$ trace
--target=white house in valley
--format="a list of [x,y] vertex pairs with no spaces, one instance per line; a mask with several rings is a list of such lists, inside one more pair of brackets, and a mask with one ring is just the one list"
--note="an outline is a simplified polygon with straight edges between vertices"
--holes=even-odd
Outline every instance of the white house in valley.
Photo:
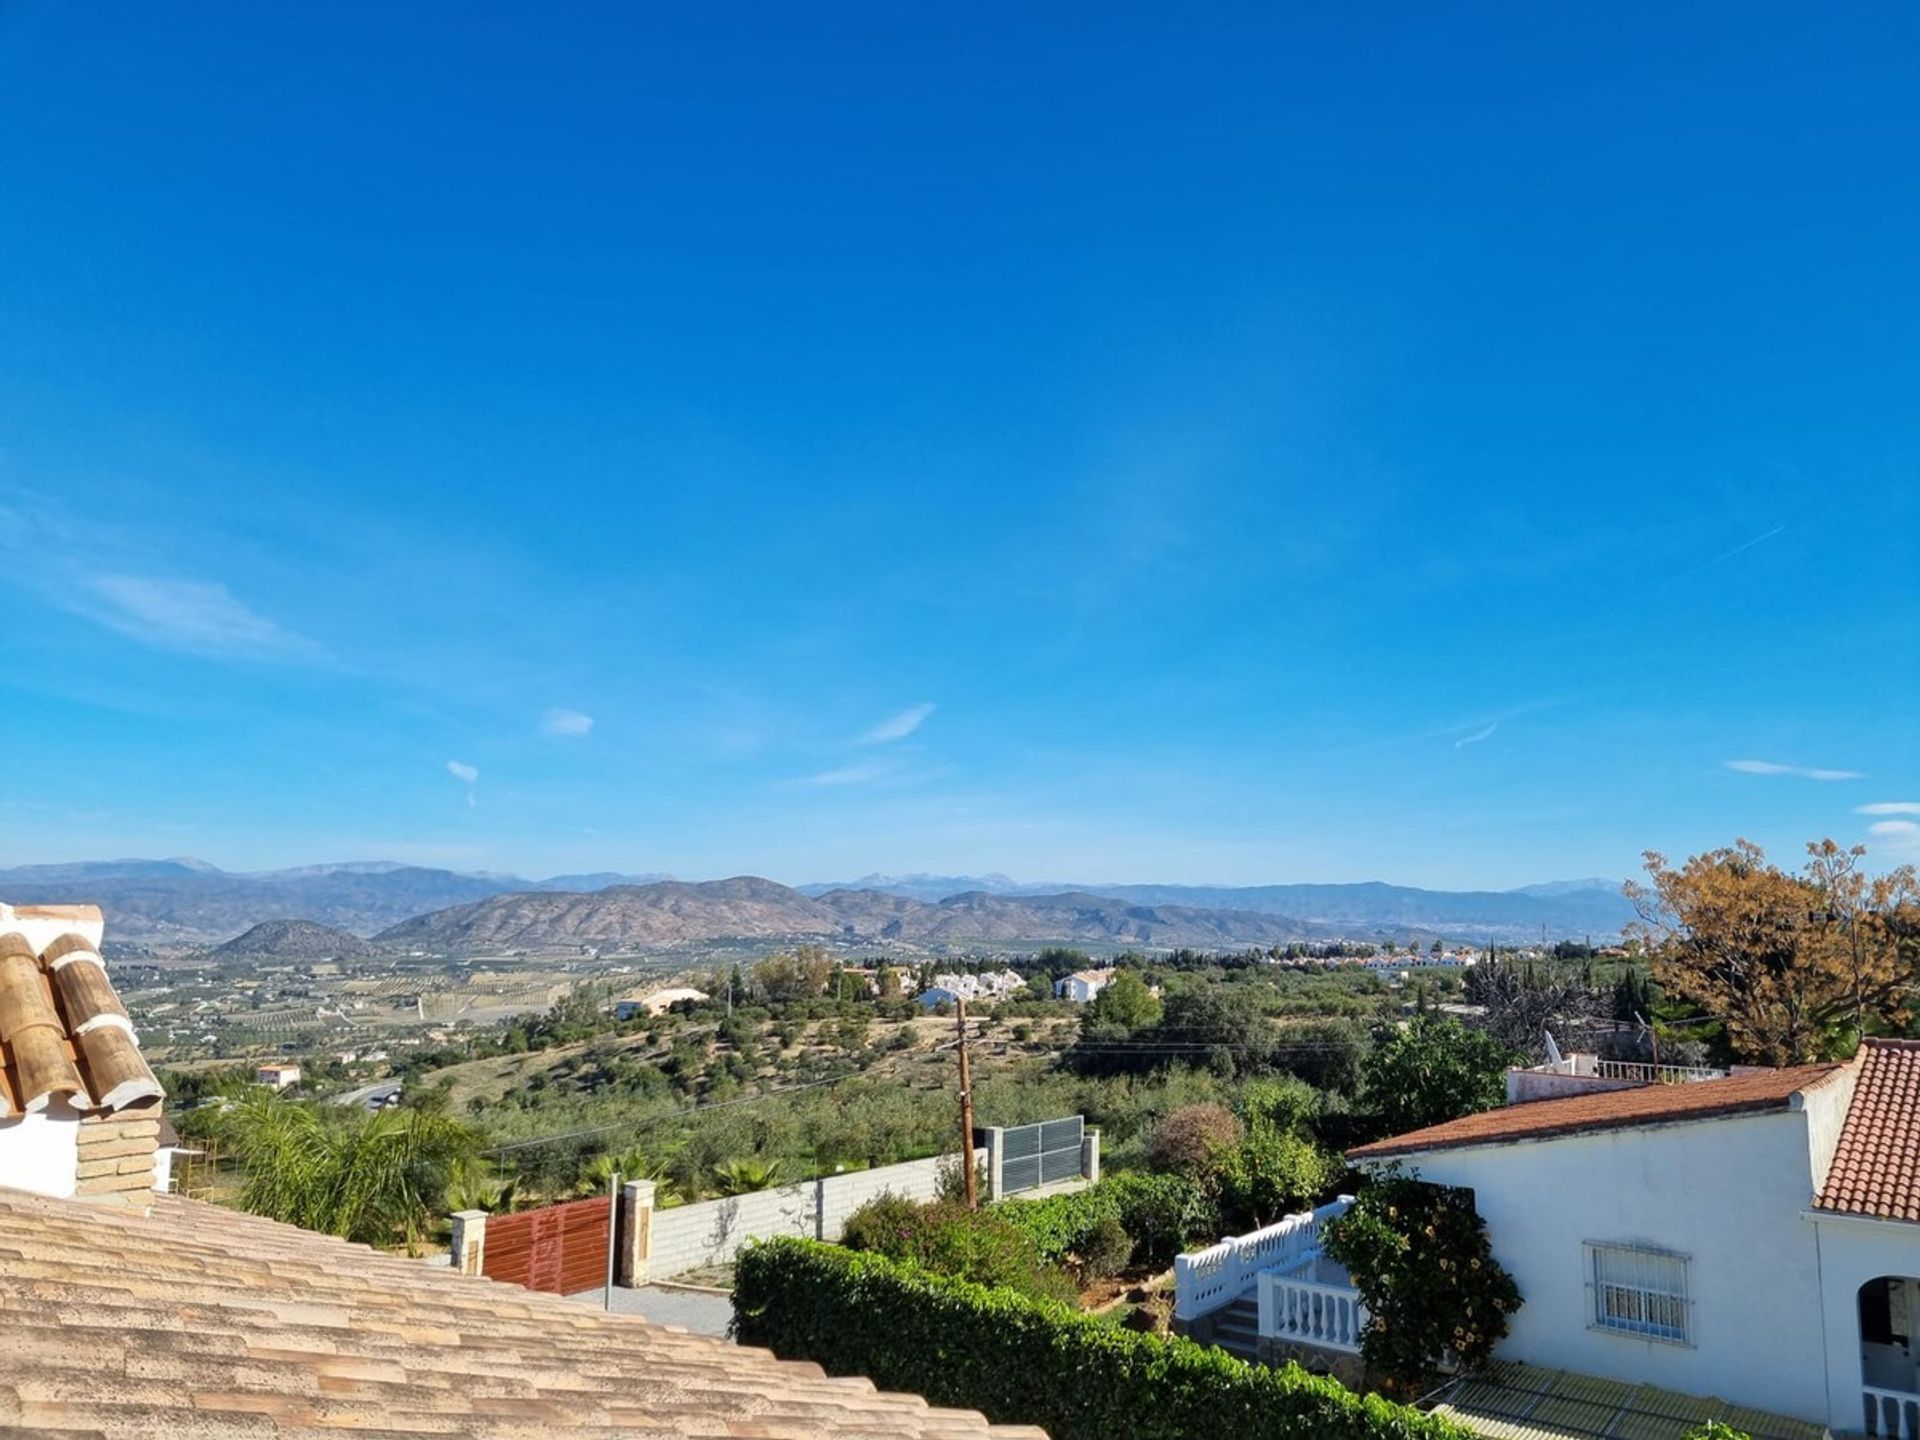
[[1110,968],[1072,972],[1055,982],[1054,991],[1056,997],[1075,1003],[1086,1003],[1091,1001],[1112,981],[1115,971]]
[[[1348,1157],[1362,1169],[1396,1165],[1426,1181],[1470,1189],[1496,1255],[1524,1297],[1495,1360],[1764,1411],[1840,1435],[1920,1440],[1920,1041],[1868,1040],[1852,1063],[1724,1072],[1610,1064],[1584,1055],[1510,1075],[1508,1106],[1358,1147]],[[1345,1199],[1177,1261],[1175,1323],[1187,1332],[1263,1358],[1355,1355],[1369,1318],[1349,1277],[1319,1251],[1318,1227],[1348,1206]],[[1531,1429],[1528,1434],[1616,1433]]]

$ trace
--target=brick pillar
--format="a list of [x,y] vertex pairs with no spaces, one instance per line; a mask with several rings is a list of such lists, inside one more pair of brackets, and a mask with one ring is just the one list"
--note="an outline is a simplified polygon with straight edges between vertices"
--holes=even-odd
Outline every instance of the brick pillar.
[[627,1287],[647,1284],[650,1272],[652,1225],[657,1183],[650,1180],[632,1180],[622,1184],[619,1200],[623,1243],[616,1258],[615,1279],[617,1284]]
[[478,1276],[482,1273],[485,1244],[485,1232],[488,1212],[480,1210],[463,1210],[452,1214],[451,1258],[452,1268],[460,1273]]
[[1081,1149],[1081,1174],[1089,1184],[1097,1184],[1100,1179],[1100,1159],[1101,1133],[1097,1127],[1089,1127],[1084,1131]]
[[86,1198],[144,1205],[151,1202],[158,1138],[161,1101],[154,1098],[137,1101],[114,1112],[94,1112],[81,1117],[78,1127],[75,1195]]

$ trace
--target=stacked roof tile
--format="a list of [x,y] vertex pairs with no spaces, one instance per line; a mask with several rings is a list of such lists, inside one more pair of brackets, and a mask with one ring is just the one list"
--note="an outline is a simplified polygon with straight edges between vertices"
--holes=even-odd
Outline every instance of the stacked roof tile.
[[1819,1209],[1891,1219],[1920,1222],[1920,1040],[1865,1040],[1859,1060],[1859,1075],[1829,1173],[1816,1203]]
[[349,1431],[358,1440],[405,1440],[431,1434],[485,1440],[572,1440],[587,1436],[655,1440],[710,1436],[813,1440],[817,1437],[897,1437],[901,1440],[1046,1440],[1038,1429],[989,1426],[977,1413],[932,1408],[919,1397],[879,1392],[865,1379],[829,1378],[818,1367],[407,1259],[177,1197],[158,1197],[147,1214],[0,1191],[0,1433],[101,1440],[312,1440]]
[[1520,1103],[1469,1116],[1364,1145],[1347,1152],[1352,1159],[1379,1159],[1436,1150],[1545,1138],[1582,1132],[1705,1119],[1719,1116],[1786,1108],[1797,1093],[1829,1079],[1843,1068],[1835,1064],[1822,1064],[1776,1069],[1678,1085],[1656,1085]]
[[[43,1111],[58,1098],[83,1111],[116,1111],[136,1102],[159,1099],[162,1089],[139,1050],[126,1009],[115,992],[94,942],[79,928],[55,928],[52,940],[37,945],[25,925],[17,929],[0,928],[0,1093],[0,1117]],[[43,932],[48,918],[99,921],[91,907],[65,907],[60,911],[4,911],[9,920],[32,919]]]

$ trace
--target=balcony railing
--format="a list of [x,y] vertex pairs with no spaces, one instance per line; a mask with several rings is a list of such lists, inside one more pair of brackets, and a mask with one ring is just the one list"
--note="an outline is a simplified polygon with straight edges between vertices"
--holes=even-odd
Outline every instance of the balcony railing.
[[1863,1390],[1863,1407],[1865,1422],[1865,1434],[1872,1437],[1884,1437],[1888,1440],[1920,1440],[1920,1394],[1865,1386]]
[[1353,1202],[1353,1196],[1342,1196],[1315,1211],[1297,1213],[1249,1234],[1226,1239],[1202,1251],[1175,1257],[1175,1319],[1191,1320],[1234,1302],[1254,1288],[1256,1279],[1263,1270],[1292,1268],[1318,1251],[1320,1227],[1325,1221],[1345,1213]]
[[1298,1279],[1273,1271],[1263,1271],[1258,1278],[1258,1334],[1267,1337],[1349,1353],[1358,1353],[1368,1317],[1366,1308],[1354,1288]]
[[1647,1084],[1681,1084],[1727,1078],[1728,1070],[1711,1067],[1660,1065],[1603,1059],[1597,1062],[1596,1070],[1600,1079],[1629,1080]]

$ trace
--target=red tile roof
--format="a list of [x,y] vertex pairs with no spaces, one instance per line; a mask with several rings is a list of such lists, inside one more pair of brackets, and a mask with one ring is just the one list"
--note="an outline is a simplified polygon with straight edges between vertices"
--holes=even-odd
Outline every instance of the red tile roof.
[[1844,1067],[1831,1063],[1737,1075],[1728,1078],[1672,1085],[1663,1084],[1521,1103],[1469,1116],[1364,1145],[1347,1152],[1351,1160],[1378,1159],[1430,1151],[1509,1142],[1786,1108],[1795,1094],[1828,1078]]
[[1862,1048],[1858,1080],[1828,1176],[1815,1205],[1822,1210],[1920,1222],[1920,1040],[1867,1040]]

